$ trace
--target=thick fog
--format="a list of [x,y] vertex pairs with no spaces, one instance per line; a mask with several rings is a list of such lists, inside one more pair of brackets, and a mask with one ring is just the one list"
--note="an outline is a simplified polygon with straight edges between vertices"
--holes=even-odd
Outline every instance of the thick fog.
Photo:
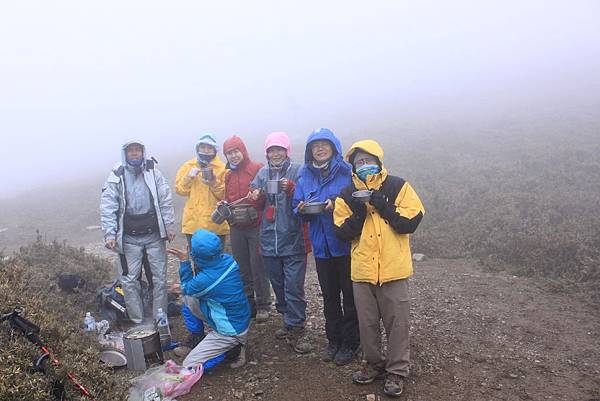
[[417,125],[440,118],[472,119],[506,108],[523,109],[533,113],[549,104],[592,108],[600,95],[600,3],[593,1],[526,1],[485,2],[467,1],[310,1],[296,2],[258,1],[212,2],[102,1],[4,1],[0,6],[0,137],[1,198],[38,186],[104,175],[117,159],[120,144],[128,138],[142,138],[157,157],[192,156],[194,139],[202,132],[214,132],[221,141],[236,132],[258,148],[267,132],[284,129],[301,142],[314,127],[327,126],[340,133],[351,132],[370,137],[408,120]]

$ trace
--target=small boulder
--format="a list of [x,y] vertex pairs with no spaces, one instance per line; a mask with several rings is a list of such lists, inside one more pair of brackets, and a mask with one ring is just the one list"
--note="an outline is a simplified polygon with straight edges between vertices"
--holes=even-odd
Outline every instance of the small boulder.
[[423,261],[425,257],[425,255],[420,253],[415,253],[412,255],[413,261],[418,262]]

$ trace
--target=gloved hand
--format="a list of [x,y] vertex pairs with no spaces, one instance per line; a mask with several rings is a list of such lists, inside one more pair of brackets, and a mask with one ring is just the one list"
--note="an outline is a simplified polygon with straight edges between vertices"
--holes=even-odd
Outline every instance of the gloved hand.
[[292,180],[285,178],[284,177],[281,181],[281,188],[283,192],[285,192],[288,196],[292,196],[294,192],[295,188],[295,182]]
[[188,177],[193,178],[195,178],[198,174],[200,171],[200,169],[196,167],[192,167],[188,173]]
[[370,198],[370,202],[380,214],[389,206],[389,202],[387,197],[383,191],[379,190],[373,190],[373,191]]
[[354,198],[353,197],[348,206],[349,206],[353,213],[353,218],[354,218],[362,223],[366,217],[367,213],[367,211],[365,203],[361,202],[361,201]]

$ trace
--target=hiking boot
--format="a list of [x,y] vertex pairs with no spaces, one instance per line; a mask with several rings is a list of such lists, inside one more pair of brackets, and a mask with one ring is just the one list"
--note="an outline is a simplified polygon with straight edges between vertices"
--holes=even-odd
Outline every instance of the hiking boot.
[[321,351],[321,360],[325,362],[329,362],[333,361],[336,356],[337,353],[340,348],[339,344],[334,344],[336,343],[329,342],[325,348]]
[[335,360],[336,365],[340,366],[345,365],[349,363],[354,359],[355,351],[350,347],[346,345],[342,345],[338,351],[335,355],[334,362]]
[[359,384],[370,384],[375,380],[379,380],[385,378],[385,373],[384,369],[371,365],[367,363],[362,366],[361,370],[353,373],[352,378],[353,382]]
[[289,328],[285,326],[275,331],[275,337],[278,339],[286,339],[288,336],[289,332]]
[[240,368],[246,364],[246,351],[245,353],[246,346],[241,346],[239,354],[236,360],[229,365],[232,369]]
[[185,357],[190,353],[192,348],[189,347],[184,345],[183,345],[176,347],[173,351],[174,355],[180,358],[184,358]]
[[404,385],[404,377],[394,374],[388,374],[385,380],[383,390],[386,395],[393,397],[398,397],[402,394]]
[[255,319],[257,323],[263,323],[268,321],[269,317],[269,312],[266,310],[259,309],[256,314],[256,315]]
[[288,335],[286,340],[292,347],[296,353],[301,354],[305,354],[310,352],[312,348],[305,330],[304,328],[296,327],[288,329]]

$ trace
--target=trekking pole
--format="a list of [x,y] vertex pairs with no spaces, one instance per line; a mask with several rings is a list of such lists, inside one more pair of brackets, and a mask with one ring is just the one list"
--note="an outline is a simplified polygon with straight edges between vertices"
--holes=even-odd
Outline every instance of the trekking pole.
[[[43,372],[44,370],[42,364],[48,358],[55,367],[62,366],[62,363],[56,358],[53,355],[38,335],[40,328],[36,325],[21,316],[23,309],[17,306],[11,313],[3,314],[0,318],[0,322],[3,322],[8,319],[12,328],[17,330],[27,338],[30,342],[39,347],[43,354],[37,361],[31,371]],[[81,393],[93,401],[96,401],[89,391],[83,386],[72,372],[68,372],[66,376]]]

